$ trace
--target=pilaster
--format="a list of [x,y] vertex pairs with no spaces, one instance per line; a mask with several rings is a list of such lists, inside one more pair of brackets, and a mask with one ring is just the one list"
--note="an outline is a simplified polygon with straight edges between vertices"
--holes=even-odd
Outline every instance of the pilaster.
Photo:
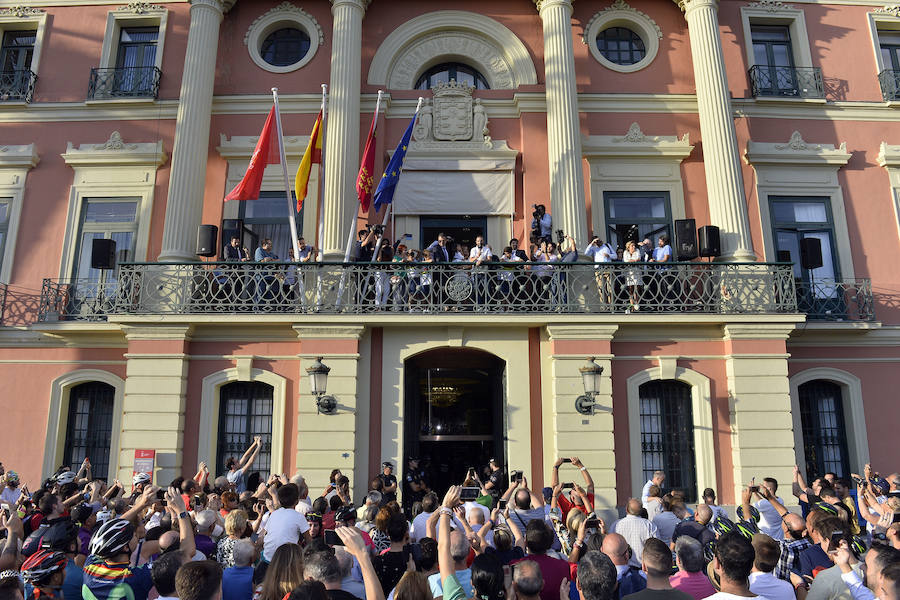
[[362,21],[369,0],[332,0],[333,27],[328,114],[326,128],[324,176],[324,225],[323,238],[319,243],[327,259],[342,260],[349,232],[355,225],[358,203],[355,191],[355,182],[359,166]]
[[172,262],[197,260],[194,250],[197,228],[201,221],[207,171],[210,123],[219,31],[225,10],[233,4],[235,0],[191,0],[190,23],[176,123],[176,128],[161,251],[158,260]]
[[724,333],[731,430],[732,461],[735,475],[735,498],[739,498],[741,489],[752,478],[774,477],[783,489],[789,488],[795,462],[794,439],[792,428],[790,389],[785,341],[794,328],[793,324],[777,324],[755,323],[724,325]]
[[720,226],[722,261],[756,261],[750,233],[748,212],[740,167],[740,162],[718,22],[718,0],[675,0],[685,14],[688,25],[699,115],[707,190],[711,224]]
[[[350,479],[354,499],[368,490],[368,465],[357,461],[357,449],[367,444],[368,423],[358,423],[359,358],[359,342],[365,330],[364,326],[311,326],[295,325],[294,328],[300,341],[298,418],[297,468],[305,477],[312,490],[324,489],[332,469],[337,468]],[[325,415],[318,412],[306,370],[318,357],[331,369],[327,385],[327,394],[334,396],[337,401],[337,413]]]
[[[595,483],[595,509],[609,522],[616,518],[616,484],[612,403],[611,358],[611,342],[618,325],[573,326],[567,325],[549,325],[548,330],[551,365],[551,401],[545,405],[544,423],[552,423],[552,440],[551,451],[544,454],[545,483],[549,481],[553,463],[557,457],[578,456],[590,472]],[[575,398],[585,393],[579,369],[590,355],[595,357],[595,363],[604,369],[599,393],[594,399],[597,404],[594,415],[582,415],[575,410]],[[571,481],[583,485],[581,473],[561,474],[561,481]]]
[[135,449],[156,449],[156,469],[155,484],[166,484],[182,473],[182,461],[188,369],[188,350],[192,326],[123,326],[128,345],[121,434],[117,476],[123,483],[131,479]]
[[582,162],[582,148],[580,132],[571,18],[573,8],[572,0],[534,0],[543,24],[548,146],[551,211],[555,229],[561,229],[576,240],[587,239],[587,223]]

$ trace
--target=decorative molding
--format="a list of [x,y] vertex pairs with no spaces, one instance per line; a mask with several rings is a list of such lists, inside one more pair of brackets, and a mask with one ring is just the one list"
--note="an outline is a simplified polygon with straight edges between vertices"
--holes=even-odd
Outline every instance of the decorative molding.
[[846,142],[842,142],[839,147],[829,144],[812,144],[805,141],[799,131],[794,131],[787,143],[769,143],[749,141],[744,157],[746,162],[753,165],[766,164],[791,165],[803,164],[812,166],[817,165],[832,165],[841,166],[847,163],[851,156],[847,151]]
[[114,130],[111,134],[109,139],[105,143],[96,145],[93,147],[97,150],[133,150],[138,147],[134,144],[125,144],[119,132]]
[[880,14],[887,15],[895,17],[900,18],[900,5],[890,5],[873,9],[869,13],[876,14]]
[[793,6],[785,4],[779,0],[760,0],[746,5],[748,8],[766,10],[764,11],[772,13],[789,10],[794,10]]
[[125,143],[118,131],[113,131],[107,141],[103,143],[83,144],[76,148],[72,142],[68,142],[66,152],[61,155],[68,166],[94,165],[138,165],[159,166],[165,163],[168,157],[165,153],[162,140],[156,142],[140,143]]
[[694,146],[690,144],[689,136],[686,132],[680,139],[676,136],[649,136],[643,133],[640,126],[637,122],[633,122],[624,136],[586,136],[582,141],[584,156],[589,159],[603,157],[625,156],[650,158],[655,157],[664,157],[682,160],[691,154]]
[[24,167],[31,168],[36,166],[39,161],[39,157],[33,143],[24,145],[6,145],[0,146],[0,168],[18,167],[19,168]]
[[17,5],[13,6],[0,8],[0,17],[8,17],[10,16],[20,18],[39,16],[43,15],[45,11],[41,9],[30,6],[22,5]]
[[492,150],[493,146],[488,127],[488,118],[481,99],[472,99],[473,87],[452,80],[448,83],[438,83],[432,90],[434,100],[425,99],[413,132],[412,148],[422,148],[456,147],[461,143],[474,149],[482,147]]
[[[237,136],[227,137],[224,133],[220,133],[220,142],[216,149],[221,156],[226,159],[249,159],[253,153],[259,136]],[[284,146],[286,157],[299,157],[303,155],[309,142],[309,136],[284,136]]]
[[141,15],[151,13],[163,13],[168,10],[163,6],[146,2],[132,2],[114,11],[116,14],[127,13]]
[[[647,14],[630,6],[625,0],[614,0],[612,4],[594,14],[584,27],[582,38],[583,43],[587,45],[593,57],[605,67],[614,71],[628,73],[640,70],[651,64],[658,52],[659,46],[659,41],[663,36],[663,32],[654,19]],[[645,57],[633,65],[619,65],[608,60],[600,51],[595,41],[601,31],[614,26],[624,26],[638,34],[644,43],[645,49]]]
[[[244,36],[244,43],[254,63],[262,69],[275,73],[288,73],[298,70],[310,62],[315,55],[319,46],[323,45],[325,40],[323,28],[313,16],[303,9],[289,2],[285,1],[258,17],[252,22]],[[287,23],[294,24],[305,31],[310,39],[310,47],[306,54],[298,61],[290,65],[280,66],[271,65],[264,60],[260,53],[260,49],[263,42],[268,35]]]
[[465,11],[446,10],[431,12],[412,19],[397,27],[380,45],[371,63],[366,82],[372,85],[385,85],[392,89],[413,89],[417,78],[423,69],[444,57],[457,56],[462,47],[470,64],[486,77],[492,89],[512,89],[537,83],[537,74],[528,49],[512,31],[500,23],[483,15]]

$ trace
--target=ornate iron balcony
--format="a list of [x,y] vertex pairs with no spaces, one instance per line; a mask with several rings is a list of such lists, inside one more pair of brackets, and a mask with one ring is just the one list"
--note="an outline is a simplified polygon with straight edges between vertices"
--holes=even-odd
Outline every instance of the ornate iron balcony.
[[779,314],[798,312],[795,284],[790,265],[767,263],[670,263],[664,266],[656,263],[493,263],[477,267],[464,263],[317,263],[300,265],[285,263],[193,263],[189,264],[121,263],[118,280],[100,284],[94,281],[44,280],[39,321],[102,320],[108,315],[164,315],[261,313],[372,314],[380,313],[483,314],[562,313],[566,314],[643,313]]
[[37,75],[29,69],[19,69],[0,72],[0,101],[18,101],[31,102],[33,98],[33,94]]
[[846,321],[875,321],[873,292],[870,279],[850,279],[839,281],[828,279],[822,279],[811,282],[797,282],[798,307],[800,311],[807,314],[809,320]]
[[750,68],[749,73],[753,96],[811,98],[825,98],[824,86],[821,69],[817,67],[795,67],[756,65]]
[[900,99],[900,70],[895,70],[887,69],[878,74],[878,78],[882,92],[884,101],[892,101]]
[[89,82],[88,99],[135,98],[158,98],[161,70],[155,67],[118,67],[116,68],[92,68]]

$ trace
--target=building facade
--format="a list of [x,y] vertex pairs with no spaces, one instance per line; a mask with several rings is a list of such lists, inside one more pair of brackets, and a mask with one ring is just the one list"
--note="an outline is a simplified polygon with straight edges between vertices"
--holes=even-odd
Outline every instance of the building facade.
[[[129,478],[137,449],[157,450],[157,482],[192,473],[200,460],[222,473],[225,457],[242,453],[254,434],[264,437],[259,472],[303,472],[316,489],[339,467],[360,496],[382,461],[425,456],[437,488],[493,456],[544,486],[556,456],[578,455],[594,475],[600,509],[612,511],[638,492],[650,471],[660,468],[692,498],[712,486],[726,505],[750,477],[772,476],[789,483],[794,463],[813,474],[847,474],[871,460],[876,469],[894,469],[891,439],[900,422],[891,391],[900,387],[897,253],[900,237],[900,10],[876,0],[679,0],[518,0],[430,2],[399,0],[202,0],[125,4],[103,0],[1,0],[0,5],[0,279],[3,293],[0,368],[3,384],[1,458],[30,481],[90,455],[100,476]],[[442,231],[469,245],[481,234],[497,256],[514,236],[527,251],[533,211],[540,204],[582,252],[594,236],[622,250],[628,240],[670,236],[675,265],[565,263],[529,265],[341,265],[348,238],[384,213],[361,213],[354,185],[379,90],[385,93],[378,120],[376,174],[381,171],[423,97],[386,237],[423,249]],[[309,195],[296,215],[300,235],[323,252],[324,261],[297,265],[220,262],[233,234],[252,255],[265,237],[283,259],[290,245],[282,167],[267,167],[259,200],[223,203],[223,196],[242,178],[278,87],[289,170],[296,170],[320,106],[323,83],[329,86],[323,167],[313,169]],[[327,387],[335,410],[320,411],[306,373],[318,357],[331,369]],[[680,234],[715,225],[714,261],[695,260]],[[196,255],[199,225],[216,224],[218,257],[206,263]],[[590,356],[604,372],[585,409],[581,368]],[[111,255],[109,269],[92,268],[103,252]]]

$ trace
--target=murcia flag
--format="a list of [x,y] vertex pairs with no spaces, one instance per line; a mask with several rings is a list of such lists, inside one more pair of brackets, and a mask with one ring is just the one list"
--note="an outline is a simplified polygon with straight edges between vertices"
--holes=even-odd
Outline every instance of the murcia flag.
[[391,204],[402,170],[402,165],[410,143],[412,132],[418,116],[418,109],[409,124],[389,163],[386,168],[373,197],[376,211],[384,204]]
[[312,164],[321,164],[322,160],[322,134],[321,127],[323,115],[320,110],[313,127],[307,148],[303,156],[295,177],[295,193],[297,201],[297,213],[302,210],[303,202],[307,195],[307,190]]
[[373,190],[373,178],[375,155],[375,150],[377,135],[377,120],[378,116],[377,111],[373,118],[366,143],[358,176],[356,183],[356,188],[360,204],[364,212],[368,212]]
[[280,163],[280,154],[275,121],[275,110],[274,105],[269,113],[253,153],[247,170],[241,182],[230,192],[225,197],[225,201],[234,200],[253,200],[258,199],[261,185],[266,165]]

